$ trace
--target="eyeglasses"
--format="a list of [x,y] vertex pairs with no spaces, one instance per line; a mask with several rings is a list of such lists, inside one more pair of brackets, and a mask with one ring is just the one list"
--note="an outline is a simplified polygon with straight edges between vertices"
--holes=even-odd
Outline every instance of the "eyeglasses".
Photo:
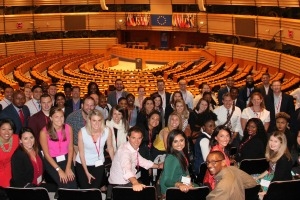
[[209,164],[216,165],[217,162],[223,161],[223,159],[222,160],[210,161],[206,161],[205,163],[208,167]]

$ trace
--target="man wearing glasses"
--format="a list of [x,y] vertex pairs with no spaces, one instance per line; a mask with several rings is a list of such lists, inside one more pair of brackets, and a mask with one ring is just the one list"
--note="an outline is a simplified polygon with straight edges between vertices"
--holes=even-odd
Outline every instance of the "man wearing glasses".
[[213,151],[208,154],[206,161],[207,167],[210,173],[214,178],[216,182],[216,187],[210,192],[206,198],[206,200],[245,200],[245,189],[255,187],[257,184],[253,177],[233,166],[227,166],[225,160],[224,154],[219,151]]

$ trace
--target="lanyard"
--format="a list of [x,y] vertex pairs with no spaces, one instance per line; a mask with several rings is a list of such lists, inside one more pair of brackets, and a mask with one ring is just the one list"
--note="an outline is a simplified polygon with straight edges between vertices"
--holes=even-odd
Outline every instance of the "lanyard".
[[148,148],[150,149],[152,145],[152,130],[149,129],[149,131],[148,138],[149,136]]
[[38,113],[39,110],[36,106],[32,98],[32,102],[34,106]]
[[282,98],[282,96],[280,96],[279,99],[278,103],[275,105],[275,113],[278,113],[280,110]]
[[137,150],[137,155],[136,156],[137,160],[136,169],[139,170],[139,161],[138,156],[138,152]]
[[97,148],[97,141],[92,140],[94,141],[93,142],[95,146],[98,156],[98,159],[100,159],[100,155],[101,149],[100,150],[101,140],[101,134],[100,137],[98,140],[99,140],[99,144]]

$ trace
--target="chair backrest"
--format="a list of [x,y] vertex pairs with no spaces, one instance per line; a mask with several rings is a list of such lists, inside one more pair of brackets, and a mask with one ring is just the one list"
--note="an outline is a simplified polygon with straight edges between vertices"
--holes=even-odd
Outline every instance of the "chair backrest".
[[268,190],[263,199],[264,200],[299,200],[300,196],[300,180],[291,180],[289,181],[275,181],[270,183]]
[[259,200],[259,198],[258,194],[261,188],[261,185],[256,185],[255,187],[251,188],[245,189],[245,200]]
[[76,200],[102,200],[102,195],[100,190],[98,189],[69,189],[61,188],[59,189],[58,190],[58,200],[71,200],[69,199]]
[[260,174],[267,170],[269,166],[269,165],[268,161],[264,158],[259,158],[261,159],[245,159],[241,161],[240,165],[240,169],[247,173],[251,175],[252,174]]
[[205,200],[207,195],[209,194],[209,188],[206,186],[202,186],[200,187],[196,187],[190,190],[186,193],[182,192],[177,188],[173,187],[172,188],[168,188],[166,192],[166,200]]
[[199,185],[202,185],[203,183],[203,179],[204,181],[205,174],[207,170],[207,166],[205,162],[203,162],[200,166],[199,174],[198,174],[195,182]]
[[26,199],[35,200],[50,200],[50,198],[46,189],[41,187],[25,188],[7,187],[9,188],[4,188],[4,190],[9,200],[22,200]]
[[151,186],[148,186],[141,191],[139,192],[133,191],[132,187],[127,187],[115,186],[117,187],[113,187],[112,192],[113,200],[122,200],[126,199],[124,198],[125,196],[127,200],[128,199],[133,200],[156,200],[157,198],[156,191],[155,187]]

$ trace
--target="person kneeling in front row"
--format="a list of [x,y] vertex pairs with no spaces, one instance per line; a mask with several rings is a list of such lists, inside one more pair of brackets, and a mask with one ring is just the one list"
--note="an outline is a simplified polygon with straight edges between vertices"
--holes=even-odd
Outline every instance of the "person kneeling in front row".
[[128,141],[121,146],[117,151],[112,162],[112,165],[110,169],[110,175],[108,180],[111,185],[108,190],[107,198],[111,198],[111,193],[112,187],[117,186],[132,186],[134,191],[142,191],[146,186],[138,181],[141,174],[138,168],[142,167],[146,169],[153,168],[161,169],[163,167],[163,163],[156,164],[149,160],[147,160],[140,155],[138,151],[140,145],[142,141],[143,137],[142,131],[137,127],[135,126],[129,129],[127,137]]

